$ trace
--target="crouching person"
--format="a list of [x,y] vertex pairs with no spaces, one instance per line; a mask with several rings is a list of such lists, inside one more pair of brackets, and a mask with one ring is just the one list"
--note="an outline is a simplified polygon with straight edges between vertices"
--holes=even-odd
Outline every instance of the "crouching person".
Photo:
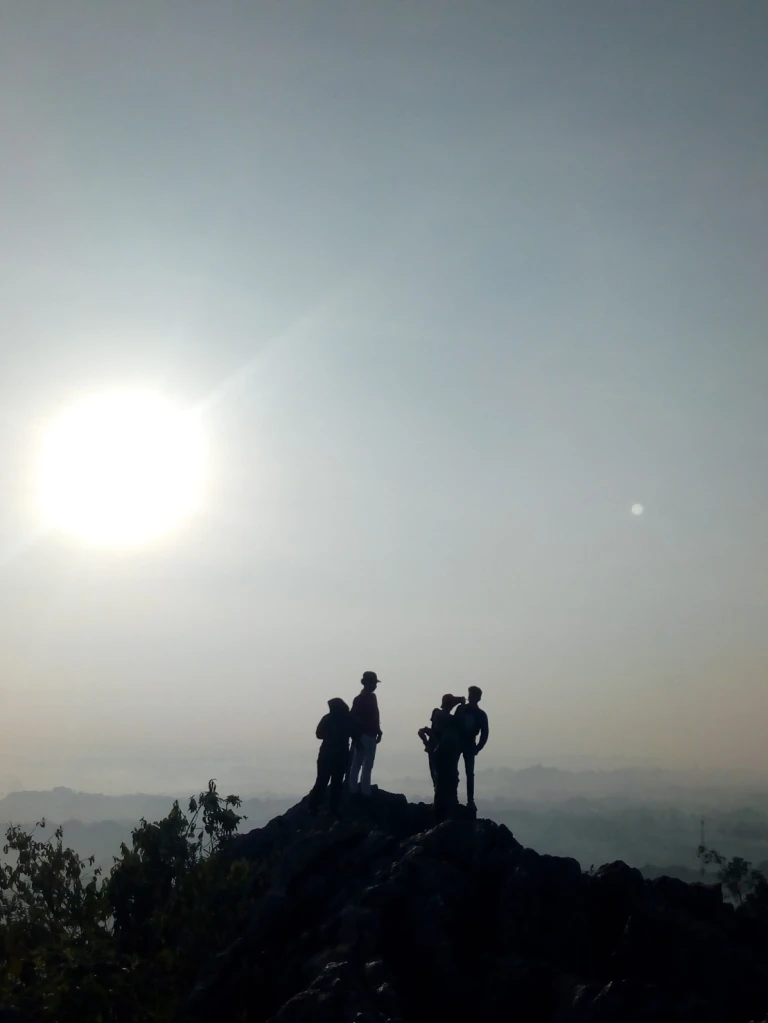
[[317,813],[327,788],[330,784],[329,807],[331,814],[338,815],[341,795],[349,763],[350,739],[359,740],[358,729],[346,703],[341,698],[334,698],[328,701],[329,711],[318,724],[316,735],[321,741],[317,764],[317,780],[309,796],[309,811],[313,814]]

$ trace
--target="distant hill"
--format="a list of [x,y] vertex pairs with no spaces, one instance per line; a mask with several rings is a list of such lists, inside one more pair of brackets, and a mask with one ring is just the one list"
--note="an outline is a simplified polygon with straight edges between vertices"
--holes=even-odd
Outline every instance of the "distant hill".
[[[590,784],[590,772],[573,773],[545,768],[531,768],[518,771],[485,772],[485,777],[515,779],[506,790],[500,785],[497,795],[489,784],[481,785],[478,803],[483,816],[510,828],[523,843],[550,855],[572,855],[587,865],[620,859],[636,867],[662,865],[665,871],[686,880],[700,869],[696,851],[700,839],[701,821],[705,817],[707,841],[728,856],[742,855],[756,864],[768,860],[768,808],[761,808],[760,793],[723,797],[717,792],[693,795],[687,789],[679,794],[680,806],[670,802],[668,791],[663,800],[647,795],[621,796],[604,793],[618,785],[614,772],[607,772],[602,796],[589,796],[561,790],[584,790]],[[143,816],[151,822],[166,816],[175,796],[137,793],[118,796],[81,792],[61,787],[47,791],[16,792],[0,799],[0,834],[10,821],[30,827],[44,816],[50,825],[63,824],[65,841],[83,857],[94,855],[98,866],[109,868],[122,843],[131,844],[131,832]],[[261,826],[293,804],[293,798],[252,798],[244,801],[242,810],[248,818],[243,827]],[[538,788],[543,777],[551,788],[545,794]],[[426,785],[416,798],[427,798]],[[188,793],[179,802],[186,807]]]
[[176,797],[169,795],[150,795],[141,793],[115,796],[97,793],[81,792],[64,787],[57,787],[51,790],[11,792],[0,799],[0,821],[35,821],[44,818],[55,821],[76,820],[86,824],[105,820],[137,822],[142,817],[149,819],[165,816]]
[[[76,820],[85,824],[105,821],[128,822],[134,823],[143,818],[150,820],[165,816],[176,798],[183,805],[189,798],[189,793],[182,796],[149,794],[106,795],[98,793],[81,792],[64,787],[58,787],[51,790],[13,792],[0,798],[0,822],[36,821],[44,817],[52,821]],[[258,823],[267,820],[294,802],[289,798],[254,798],[243,800],[243,812]]]
[[741,804],[746,798],[752,804],[768,810],[768,778],[761,774],[749,771],[678,770],[659,768],[622,768],[572,771],[539,764],[517,769],[506,767],[485,769],[477,772],[477,786],[486,798],[501,796],[542,800],[572,797],[631,799],[641,798],[676,805],[715,800],[722,804],[731,803]]
[[[0,836],[11,822],[31,829],[44,818],[47,823],[46,829],[38,831],[39,837],[50,836],[57,825],[62,825],[64,843],[84,858],[95,856],[95,865],[108,870],[123,843],[131,846],[131,833],[142,818],[152,821],[161,819],[167,815],[176,797],[169,795],[130,794],[117,796],[80,792],[62,786],[52,790],[14,792],[0,799]],[[247,818],[246,827],[261,826],[291,805],[292,799],[244,799],[241,811]],[[183,807],[189,799],[188,795],[178,800]]]

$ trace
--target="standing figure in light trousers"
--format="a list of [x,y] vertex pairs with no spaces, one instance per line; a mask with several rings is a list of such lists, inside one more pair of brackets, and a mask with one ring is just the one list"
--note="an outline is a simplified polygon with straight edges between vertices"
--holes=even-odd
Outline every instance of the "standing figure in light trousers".
[[351,710],[359,736],[356,740],[349,773],[349,788],[351,793],[371,796],[371,776],[377,748],[382,736],[377,698],[375,692],[379,681],[375,672],[366,671],[361,678],[362,691],[353,701]]

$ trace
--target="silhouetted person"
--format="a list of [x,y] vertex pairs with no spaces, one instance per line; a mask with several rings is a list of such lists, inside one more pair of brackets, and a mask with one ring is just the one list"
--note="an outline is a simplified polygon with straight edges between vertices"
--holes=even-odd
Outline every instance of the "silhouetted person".
[[430,775],[433,785],[433,789],[436,785],[436,772],[434,762],[434,752],[436,745],[436,740],[430,727],[422,727],[417,733],[424,745],[425,752],[427,752]]
[[349,789],[354,794],[362,793],[365,797],[371,795],[371,775],[376,753],[377,744],[381,741],[382,736],[377,698],[375,692],[379,681],[375,672],[366,671],[361,678],[362,692],[355,697],[352,706],[352,713],[360,737],[356,740],[349,775]]
[[482,696],[482,690],[475,685],[468,688],[468,701],[457,709],[456,716],[462,726],[463,742],[462,754],[464,761],[466,777],[467,801],[469,807],[475,810],[474,793],[474,776],[475,758],[486,745],[489,735],[489,727],[487,714],[478,706]]
[[320,721],[315,734],[321,741],[317,764],[317,779],[309,797],[309,811],[316,814],[330,781],[329,807],[332,814],[338,814],[340,799],[349,761],[350,739],[354,739],[358,734],[355,722],[345,701],[339,698],[333,698],[328,701],[329,711]]
[[458,765],[464,743],[460,722],[451,712],[456,707],[464,703],[464,698],[446,694],[441,701],[441,706],[433,711],[429,732],[435,743],[432,755],[432,765],[434,770],[435,790],[434,805],[436,823],[445,820],[458,805],[458,792],[459,776]]

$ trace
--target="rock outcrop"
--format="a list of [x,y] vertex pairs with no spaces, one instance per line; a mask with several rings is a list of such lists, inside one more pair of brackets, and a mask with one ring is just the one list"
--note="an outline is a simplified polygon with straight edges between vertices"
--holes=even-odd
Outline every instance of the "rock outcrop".
[[183,1020],[246,1020],[282,1023],[417,1023],[436,1020],[521,1021],[528,1023],[748,1023],[768,1014],[768,935],[765,924],[725,903],[719,886],[690,884],[664,877],[647,882],[637,870],[617,861],[586,875],[575,860],[542,855],[521,846],[508,829],[486,820],[457,819],[433,827],[431,807],[379,791],[368,801],[350,799],[340,820],[310,816],[302,803],[261,829],[235,839],[225,855],[252,860],[258,867],[261,887],[246,928],[200,977],[185,1006]]

